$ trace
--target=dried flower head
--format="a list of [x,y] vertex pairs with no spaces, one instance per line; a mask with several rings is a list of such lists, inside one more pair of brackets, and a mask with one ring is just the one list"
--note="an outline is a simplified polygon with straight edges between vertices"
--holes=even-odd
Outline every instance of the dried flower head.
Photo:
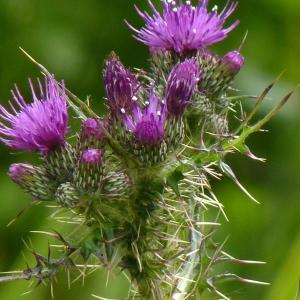
[[187,52],[201,49],[218,42],[226,38],[229,32],[233,30],[240,22],[236,21],[228,27],[224,29],[224,25],[229,16],[233,13],[238,3],[230,3],[230,0],[219,14],[216,7],[211,11],[208,10],[208,6],[209,0],[199,1],[198,5],[194,6],[187,0],[185,4],[180,0],[178,5],[176,1],[163,0],[163,14],[160,14],[150,0],[148,0],[150,6],[153,12],[152,16],[145,12],[143,12],[136,7],[137,12],[145,22],[145,26],[139,30],[128,24],[132,30],[136,33],[135,38],[148,46],[153,50],[172,50],[179,54],[183,54]]
[[140,144],[147,145],[156,145],[160,143],[164,136],[164,128],[166,117],[166,108],[163,103],[159,103],[159,99],[157,97],[154,93],[153,89],[151,89],[150,100],[148,105],[143,111],[137,103],[134,107],[132,116],[128,115],[125,115],[124,120],[125,120],[125,124],[128,130],[133,133],[136,139]]
[[178,117],[182,116],[186,107],[190,102],[192,95],[194,91],[200,75],[199,70],[196,59],[192,58],[193,59],[188,59],[183,62],[176,65],[173,69],[170,74],[167,82],[166,93],[166,101],[168,113],[173,116]]
[[111,115],[115,117],[126,112],[131,112],[132,109],[136,100],[136,94],[138,90],[139,86],[138,81],[136,75],[131,72],[127,69],[124,66],[116,55],[112,54],[106,61],[105,65],[104,74],[104,80],[107,97],[108,101],[107,101],[110,111]]
[[67,99],[65,92],[64,87],[60,88],[54,77],[45,80],[45,88],[43,88],[39,82],[40,95],[36,95],[31,81],[30,86],[32,92],[33,102],[29,104],[25,102],[17,87],[12,93],[15,104],[9,102],[12,112],[9,112],[0,104],[0,141],[12,148],[27,151],[38,151],[46,154],[64,145],[66,136],[68,129],[68,124]]

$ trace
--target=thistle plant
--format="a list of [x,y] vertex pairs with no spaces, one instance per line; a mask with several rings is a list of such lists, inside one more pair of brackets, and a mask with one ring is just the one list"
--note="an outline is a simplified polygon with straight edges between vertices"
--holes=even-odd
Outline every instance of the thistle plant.
[[[114,52],[105,60],[103,74],[106,93],[107,114],[101,116],[85,101],[81,100],[68,90],[63,81],[56,80],[53,74],[22,50],[40,69],[45,82],[29,83],[32,94],[32,101],[25,100],[17,87],[13,90],[9,108],[0,105],[0,141],[12,149],[37,153],[40,159],[39,166],[23,162],[11,164],[8,174],[17,185],[30,195],[35,203],[55,206],[58,210],[52,217],[73,224],[74,228],[71,233],[65,236],[58,232],[48,232],[62,247],[63,251],[45,256],[30,248],[37,264],[19,273],[1,277],[0,281],[21,280],[52,283],[59,271],[87,273],[102,268],[116,273],[123,272],[129,278],[130,288],[127,299],[202,299],[203,292],[211,292],[215,299],[229,299],[220,289],[219,282],[233,280],[251,284],[268,284],[254,279],[248,279],[232,273],[220,272],[218,265],[227,263],[258,264],[262,262],[238,259],[227,253],[223,241],[216,241],[216,228],[227,219],[226,210],[214,193],[210,180],[228,175],[252,200],[256,201],[241,184],[226,161],[227,154],[240,153],[257,160],[246,144],[247,138],[254,133],[261,131],[266,123],[275,115],[291,96],[292,91],[255,124],[253,118],[277,79],[257,97],[244,95],[232,87],[234,80],[245,63],[240,47],[224,55],[217,54],[208,47],[223,41],[239,22],[224,25],[238,5],[229,1],[222,10],[215,6],[210,10],[207,1],[162,1],[162,12],[149,0],[150,12],[144,12],[136,7],[137,12],[146,24],[138,30],[127,22],[137,39],[150,48],[150,64],[148,70],[129,70]],[[80,129],[75,136],[71,132],[68,121],[72,110],[81,124]],[[247,115],[242,108],[248,99],[257,101],[254,107]]]

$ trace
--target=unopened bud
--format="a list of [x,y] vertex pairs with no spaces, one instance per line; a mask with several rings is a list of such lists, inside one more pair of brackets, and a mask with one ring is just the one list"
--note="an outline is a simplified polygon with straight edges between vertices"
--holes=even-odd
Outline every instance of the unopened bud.
[[47,176],[46,171],[42,168],[28,164],[20,163],[12,164],[9,169],[8,173],[13,182],[14,182],[23,189],[35,199],[45,201],[53,200],[55,189],[55,185]]
[[237,51],[233,51],[229,52],[223,57],[222,62],[223,66],[225,67],[227,72],[232,75],[235,75],[240,71],[244,64],[245,60],[243,56]]
[[[237,51],[232,51],[227,53],[224,57],[220,57],[211,53],[206,51],[199,54],[199,63],[202,74],[201,80],[199,82],[198,86],[199,90],[205,94],[208,98],[213,99],[219,99],[228,89],[234,78],[238,73],[241,69],[244,64],[244,57]],[[217,103],[220,104],[222,107],[222,103]]]
[[79,205],[80,201],[80,198],[79,193],[77,190],[71,183],[67,182],[60,185],[57,190],[55,196],[56,201],[62,206],[68,208],[74,208]]
[[96,165],[101,165],[102,161],[102,151],[97,149],[88,149],[83,152],[81,156],[80,161],[82,165],[87,165],[91,166]]
[[71,145],[67,143],[66,142],[65,147],[53,151],[44,157],[45,165],[45,167],[53,179],[54,180],[60,183],[65,181],[69,178],[72,173],[74,169],[76,153],[75,150],[72,145]]
[[103,143],[105,138],[104,127],[105,126],[103,121],[99,119],[97,119],[89,118],[83,122],[81,128],[79,140],[80,147],[80,151],[91,147],[99,148]]
[[100,185],[103,175],[103,154],[102,150],[98,149],[89,149],[83,151],[80,155],[75,172],[75,185],[79,191],[83,193],[90,192],[95,192],[99,189]]

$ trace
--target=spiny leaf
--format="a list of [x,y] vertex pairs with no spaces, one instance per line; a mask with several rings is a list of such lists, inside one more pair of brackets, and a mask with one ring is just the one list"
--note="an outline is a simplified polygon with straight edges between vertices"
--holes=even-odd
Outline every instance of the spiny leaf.
[[260,204],[245,188],[239,181],[233,171],[229,165],[222,161],[221,160],[219,164],[221,169],[224,173],[225,174],[235,182],[238,186],[250,199],[259,204]]
[[274,86],[280,79],[284,72],[281,72],[278,77],[268,86],[265,89],[262,93],[258,98],[256,103],[253,109],[248,116],[242,123],[237,130],[236,133],[238,132],[248,125],[249,123],[255,115],[268,94]]

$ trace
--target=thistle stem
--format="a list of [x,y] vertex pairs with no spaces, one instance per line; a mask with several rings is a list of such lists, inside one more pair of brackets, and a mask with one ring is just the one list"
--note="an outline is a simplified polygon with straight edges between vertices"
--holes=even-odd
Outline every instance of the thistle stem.
[[26,274],[22,273],[22,274],[15,275],[11,275],[0,277],[0,283],[13,281],[22,280],[28,280],[29,278],[30,277]]
[[[200,214],[199,210],[192,198],[191,198],[189,202],[189,214],[191,226],[190,231],[190,253],[189,257],[186,261],[183,266],[182,271],[178,276],[179,279],[177,283],[172,296],[172,300],[183,300],[187,299],[187,295],[191,294],[191,288],[195,280],[196,275],[199,273],[199,262],[201,258],[201,248],[203,237],[197,227],[196,229],[196,224],[199,220]],[[200,300],[199,297],[196,299]]]

